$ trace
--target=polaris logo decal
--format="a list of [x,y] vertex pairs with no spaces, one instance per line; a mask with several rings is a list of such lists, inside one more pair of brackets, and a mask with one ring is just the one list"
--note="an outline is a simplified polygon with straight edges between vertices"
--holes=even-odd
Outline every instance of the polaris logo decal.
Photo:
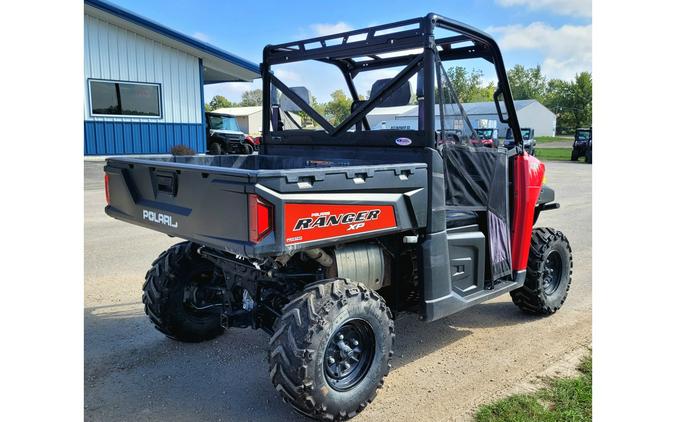
[[400,146],[408,146],[412,144],[412,140],[408,138],[402,137],[401,138],[397,138],[395,141],[396,144]]
[[380,208],[364,211],[356,213],[348,213],[336,215],[332,214],[329,212],[313,213],[311,217],[298,219],[293,230],[296,231],[301,230],[312,229],[316,227],[322,228],[323,227],[342,225],[348,225],[347,231],[358,229],[365,226],[365,221],[373,220],[377,220],[381,212]]
[[303,203],[286,203],[284,207],[285,219],[284,223],[285,233],[285,243],[289,245],[362,233],[385,230],[397,227],[393,205],[354,205]]
[[150,221],[154,223],[166,225],[173,228],[179,227],[177,221],[174,221],[172,216],[144,209],[142,211],[142,218],[145,220]]

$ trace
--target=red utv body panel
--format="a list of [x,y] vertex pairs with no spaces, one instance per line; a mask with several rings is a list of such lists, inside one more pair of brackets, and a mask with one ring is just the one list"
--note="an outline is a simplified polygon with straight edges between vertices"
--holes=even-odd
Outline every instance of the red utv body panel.
[[511,233],[512,253],[512,265],[513,271],[526,270],[532,231],[535,207],[542,187],[545,170],[544,164],[534,157],[524,152],[523,156],[515,156],[513,170],[513,186],[514,198],[513,221]]
[[285,207],[285,244],[288,245],[348,236],[357,234],[368,233],[391,229],[397,227],[394,209],[392,205],[350,205],[307,203],[287,203]]

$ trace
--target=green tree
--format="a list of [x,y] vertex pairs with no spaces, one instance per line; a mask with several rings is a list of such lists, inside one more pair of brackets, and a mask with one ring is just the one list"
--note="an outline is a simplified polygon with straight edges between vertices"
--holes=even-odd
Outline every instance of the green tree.
[[543,104],[557,115],[557,119],[556,125],[558,133],[565,134],[573,133],[576,128],[588,126],[592,124],[592,75],[588,72],[583,72],[576,75],[573,81],[567,81],[556,79],[549,81],[547,85],[547,92]]
[[331,93],[331,100],[323,105],[323,113],[328,121],[333,125],[337,125],[346,119],[351,114],[351,109],[352,99],[345,94],[343,90],[337,90]]
[[515,65],[513,68],[508,70],[507,74],[509,83],[514,100],[535,99],[542,102],[546,96],[547,86],[547,82],[545,77],[541,71],[541,67],[539,65],[533,68],[526,69],[523,65]]
[[572,110],[576,127],[590,126],[592,123],[592,75],[588,72],[583,72],[575,76],[575,78],[572,89],[572,95],[574,106]]
[[253,90],[246,91],[242,94],[241,101],[238,106],[262,106],[262,89],[255,89]]
[[232,107],[237,105],[221,95],[215,95],[212,99],[208,104],[205,104],[206,111],[213,111],[220,108],[225,108]]
[[[312,118],[304,111],[296,111],[295,114],[299,115],[302,121],[301,123],[303,127],[311,126],[315,126],[316,124]],[[321,115],[325,115],[325,105],[318,102],[315,96],[311,96],[310,105],[315,111]]]
[[[491,101],[495,88],[493,82],[483,87],[483,72],[478,69],[472,69],[470,72],[465,68],[461,66],[447,68],[448,77],[460,102],[472,102]],[[446,89],[443,99],[444,103],[448,103],[451,97]]]

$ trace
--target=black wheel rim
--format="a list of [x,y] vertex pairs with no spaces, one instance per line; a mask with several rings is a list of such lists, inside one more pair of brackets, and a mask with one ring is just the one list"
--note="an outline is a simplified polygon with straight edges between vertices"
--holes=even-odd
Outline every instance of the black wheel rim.
[[373,361],[375,349],[375,339],[373,330],[369,323],[360,319],[353,319],[345,322],[334,332],[327,344],[324,356],[324,371],[327,382],[334,389],[338,391],[346,391],[357,385],[365,376],[369,370]]
[[543,282],[544,294],[551,295],[556,292],[560,284],[562,276],[562,256],[556,251],[552,251],[548,254],[544,266]]
[[183,303],[186,312],[191,315],[197,317],[202,317],[212,315],[216,311],[220,311],[222,304],[221,290],[213,285],[213,271],[201,271],[192,272],[188,277],[189,281],[185,286]]

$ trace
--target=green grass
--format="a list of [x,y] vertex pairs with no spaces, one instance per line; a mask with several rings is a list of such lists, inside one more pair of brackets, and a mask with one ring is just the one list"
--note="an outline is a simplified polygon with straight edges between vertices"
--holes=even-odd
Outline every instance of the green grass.
[[573,136],[535,136],[537,143],[561,142],[571,142],[575,139],[574,138]]
[[546,386],[535,393],[514,395],[488,405],[484,405],[479,408],[475,416],[476,422],[556,422],[560,421],[583,422],[592,420],[592,359],[589,355],[581,363],[579,367],[581,375],[571,378],[549,379]]
[[[536,148],[535,154],[537,158],[543,161],[569,161],[571,157],[572,148]],[[579,159],[583,161],[583,158]]]

